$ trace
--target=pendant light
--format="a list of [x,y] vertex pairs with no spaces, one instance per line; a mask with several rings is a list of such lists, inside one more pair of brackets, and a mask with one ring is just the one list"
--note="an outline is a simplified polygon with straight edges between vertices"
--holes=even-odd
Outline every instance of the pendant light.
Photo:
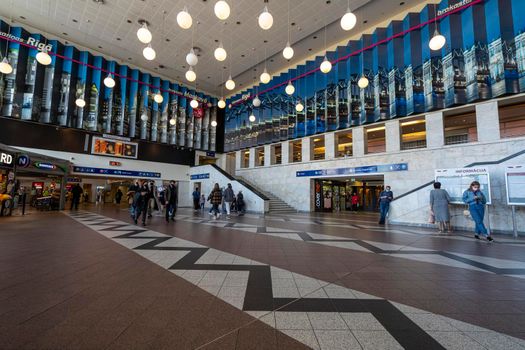
[[256,121],[256,118],[253,112],[253,110],[249,117],[249,121],[252,123]]
[[359,80],[358,81],[358,87],[362,89],[364,89],[368,87],[369,83],[369,81],[367,77],[365,76],[364,71],[364,50],[361,54],[361,72],[362,74]]
[[224,61],[227,57],[227,53],[225,49],[223,47],[222,42],[221,42],[214,52],[214,56],[217,61]]
[[164,99],[162,95],[159,90],[159,92],[157,92],[154,96],[154,101],[159,104],[162,103]]
[[288,39],[286,47],[284,48],[282,53],[284,58],[288,60],[289,60],[293,57],[294,53],[294,51],[292,47],[290,45],[290,0],[288,0]]
[[429,46],[431,50],[436,51],[440,50],[444,47],[446,43],[446,37],[439,33],[437,19],[437,5],[434,6],[435,12],[435,18],[434,22],[435,28],[433,36],[429,42]]
[[176,19],[179,26],[183,29],[189,29],[192,25],[192,18],[188,11],[187,12],[187,7],[184,7],[184,9],[178,13]]
[[11,74],[13,70],[13,68],[10,64],[7,57],[4,57],[0,63],[0,73],[5,74]]
[[[320,66],[320,70],[321,72],[326,74],[330,72],[332,68],[332,64],[331,63],[327,58],[326,53],[325,54],[324,59]],[[327,37],[326,19],[325,18],[324,31],[324,39],[325,53],[327,50],[327,41],[326,37]]]
[[145,44],[149,44],[152,40],[152,34],[148,28],[147,21],[143,20],[138,20],[141,25],[141,26],[137,31],[137,36],[140,42],[141,42]]
[[285,89],[286,94],[291,95],[293,95],[295,91],[295,88],[291,81],[291,79]]
[[195,53],[193,46],[190,51],[186,56],[186,62],[191,66],[196,66],[198,62],[198,58],[196,54]]
[[257,94],[253,99],[252,103],[254,107],[260,107],[261,103],[261,101]]
[[142,121],[147,121],[148,119],[148,115],[146,114],[142,114],[140,118]]
[[301,102],[300,100],[299,100],[295,107],[296,111],[298,112],[302,112],[304,110],[304,106]]
[[272,27],[273,23],[273,17],[269,12],[267,6],[265,6],[262,13],[259,15],[258,22],[260,27],[264,30],[268,30]]
[[222,96],[221,98],[218,102],[218,106],[220,109],[224,109],[226,106],[226,104]]
[[226,1],[221,0],[216,2],[214,8],[214,12],[217,18],[221,20],[226,20],[230,15],[230,7]]
[[231,91],[232,90],[235,88],[235,83],[231,76],[231,74],[225,84],[225,87],[229,90]]
[[211,125],[212,127],[216,127],[217,125],[217,121],[213,120],[212,122],[211,120]]
[[77,98],[75,102],[76,106],[77,106],[81,108],[85,107],[86,103],[84,99],[82,97],[78,97],[80,98]]
[[260,82],[264,84],[266,84],[270,82],[271,78],[270,74],[267,72],[267,68],[265,67],[263,72],[260,76]]
[[115,81],[111,73],[109,73],[106,77],[103,82],[105,86],[109,88],[113,88],[115,85]]
[[52,60],[49,54],[45,50],[43,51],[39,51],[36,56],[36,60],[41,64],[44,65],[50,65]]
[[354,28],[357,22],[357,19],[355,14],[351,12],[350,7],[350,0],[348,0],[348,4],[347,11],[343,17],[341,19],[340,24],[343,30],[348,31]]
[[192,66],[190,66],[188,70],[185,74],[185,78],[190,82],[194,82],[196,79],[196,73],[194,71]]
[[172,118],[172,120],[171,118],[169,122],[170,124],[170,125],[174,126],[176,123],[176,119]]
[[199,104],[197,100],[196,99],[192,99],[190,103],[190,105],[193,109],[198,108]]
[[143,55],[145,59],[150,60],[150,61],[155,59],[156,55],[156,54],[155,50],[151,47],[151,42],[148,46],[143,49]]

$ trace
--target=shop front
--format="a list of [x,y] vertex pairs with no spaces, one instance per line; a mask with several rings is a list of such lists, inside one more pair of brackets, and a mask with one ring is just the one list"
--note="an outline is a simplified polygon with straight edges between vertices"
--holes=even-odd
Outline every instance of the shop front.
[[13,202],[15,191],[15,181],[14,166],[16,158],[16,153],[6,147],[0,147],[0,216],[10,215],[13,206]]

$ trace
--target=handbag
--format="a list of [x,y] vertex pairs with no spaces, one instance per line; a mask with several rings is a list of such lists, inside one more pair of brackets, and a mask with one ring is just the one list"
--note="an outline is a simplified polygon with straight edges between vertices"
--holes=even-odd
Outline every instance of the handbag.
[[470,218],[471,217],[470,210],[469,211],[468,206],[466,206],[467,207],[463,210],[463,214],[466,218]]
[[431,224],[435,224],[435,216],[433,211],[431,209],[429,213],[429,218],[428,222]]

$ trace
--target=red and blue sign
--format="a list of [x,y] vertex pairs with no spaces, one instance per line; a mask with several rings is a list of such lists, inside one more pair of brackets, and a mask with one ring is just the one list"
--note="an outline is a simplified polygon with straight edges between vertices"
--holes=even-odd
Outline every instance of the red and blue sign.
[[314,170],[296,171],[296,177],[310,177],[333,176],[355,175],[358,174],[369,174],[389,172],[404,171],[408,170],[408,163],[396,163],[398,164],[376,165],[359,167],[349,168],[322,169],[318,170]]

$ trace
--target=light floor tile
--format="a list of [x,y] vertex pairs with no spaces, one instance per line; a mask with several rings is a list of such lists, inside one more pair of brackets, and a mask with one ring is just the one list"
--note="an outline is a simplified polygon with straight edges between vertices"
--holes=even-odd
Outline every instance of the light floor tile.
[[466,335],[460,332],[450,332],[432,331],[428,331],[429,335],[431,336],[448,350],[486,350],[486,348]]
[[350,330],[356,330],[375,331],[377,330],[386,331],[380,322],[370,313],[340,313],[341,317],[343,318],[347,325]]
[[334,312],[308,312],[308,317],[312,326],[314,330],[349,330],[345,322],[338,313]]
[[320,346],[313,330],[281,330],[281,332],[298,341],[313,349],[317,350],[320,349]]
[[322,350],[361,350],[362,348],[357,340],[352,333],[348,330],[315,330],[315,334]]
[[402,350],[403,348],[395,339],[392,335],[386,331],[377,330],[375,331],[370,331],[356,330],[352,332],[358,341],[365,350],[382,350],[386,349],[391,350]]
[[275,312],[276,325],[278,329],[283,330],[281,329],[296,330],[312,330],[312,326],[306,312],[281,312],[277,311],[279,312]]

